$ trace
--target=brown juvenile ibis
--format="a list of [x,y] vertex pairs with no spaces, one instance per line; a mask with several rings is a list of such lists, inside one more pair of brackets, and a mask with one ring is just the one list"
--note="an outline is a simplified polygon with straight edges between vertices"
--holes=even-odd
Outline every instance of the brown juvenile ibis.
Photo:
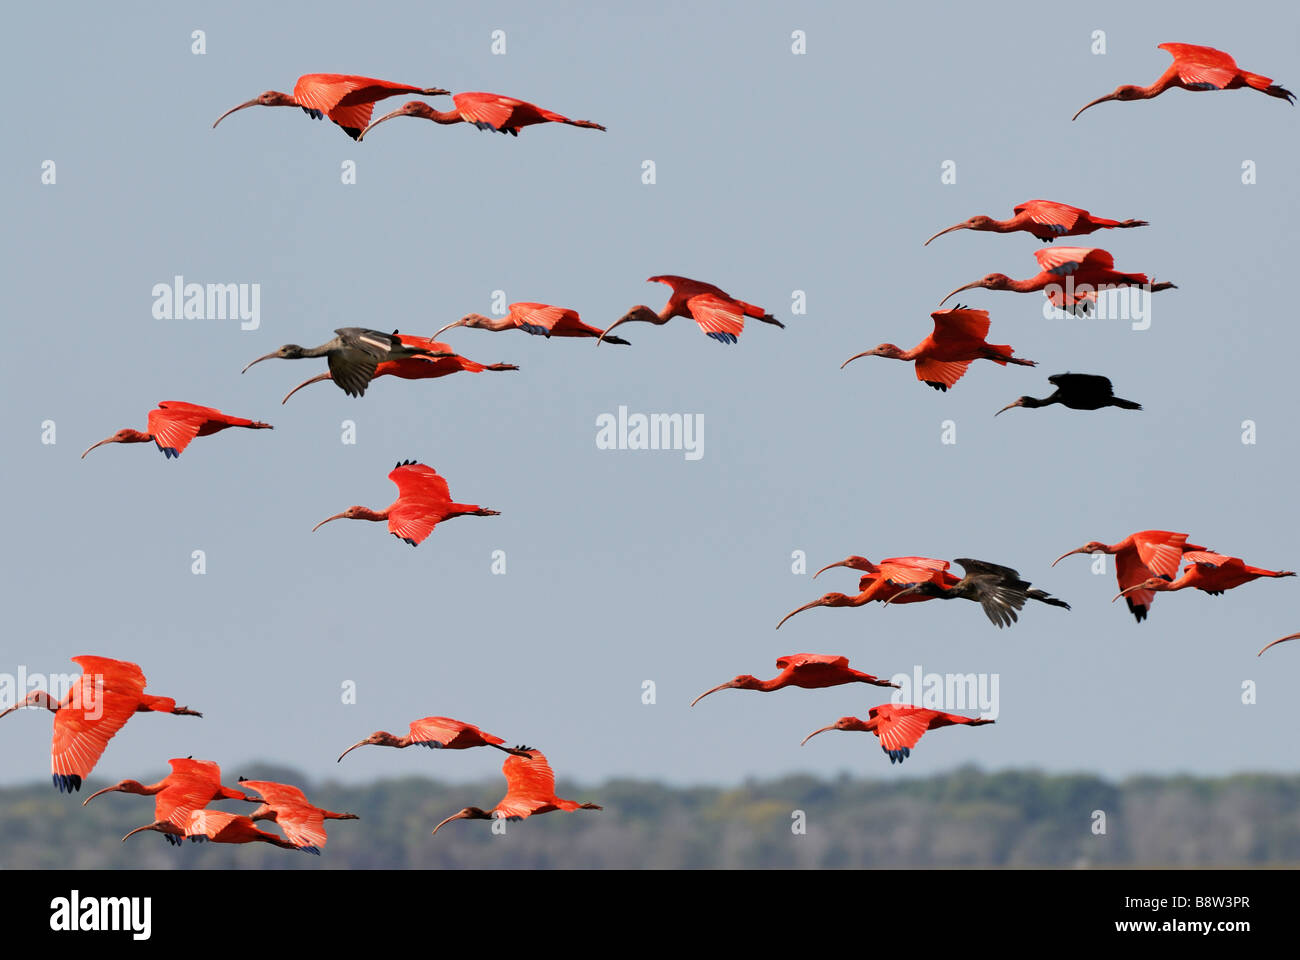
[[1023,608],[1027,598],[1070,610],[1069,604],[1039,589],[1033,588],[1012,568],[968,558],[958,558],[954,561],[963,568],[965,576],[953,586],[947,587],[931,582],[919,583],[886,600],[886,605],[914,594],[943,599],[962,598],[980,603],[989,620],[1001,629],[1018,621],[1017,612]]

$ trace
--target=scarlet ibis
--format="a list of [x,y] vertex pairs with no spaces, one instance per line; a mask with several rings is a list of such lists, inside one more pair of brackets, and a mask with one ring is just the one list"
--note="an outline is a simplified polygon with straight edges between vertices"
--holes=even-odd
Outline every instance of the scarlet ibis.
[[362,506],[352,506],[345,511],[327,518],[313,527],[313,532],[326,523],[340,518],[376,521],[387,520],[389,532],[413,546],[419,545],[433,530],[438,523],[460,516],[497,516],[500,512],[475,505],[451,502],[448,484],[433,468],[412,460],[399,462],[388,476],[399,488],[398,499],[383,511],[375,511]]
[[414,344],[405,343],[398,333],[388,334],[364,328],[347,327],[335,329],[336,337],[317,347],[305,348],[295,344],[287,344],[247,364],[241,374],[255,364],[271,358],[294,359],[326,357],[332,381],[349,396],[361,397],[375,375],[379,364],[418,356],[435,358],[456,356],[450,349],[438,350]]
[[[509,305],[507,315],[497,318],[471,313],[435,332],[435,337],[454,327],[461,326],[497,331],[519,329],[533,335],[573,338],[601,338],[605,331],[582,322],[577,311],[556,306],[538,303],[520,302]],[[619,337],[605,337],[606,342],[624,345],[630,345],[628,341]]]
[[1014,217],[1002,221],[986,216],[978,215],[939,232],[926,241],[924,245],[947,233],[962,229],[1002,233],[1026,231],[1047,244],[1061,237],[1087,235],[1099,229],[1131,228],[1149,225],[1147,221],[1132,219],[1121,221],[1092,216],[1087,210],[1061,203],[1043,200],[1032,200],[1014,207]]
[[700,695],[691,703],[692,707],[701,699],[717,691],[730,688],[769,692],[788,686],[815,689],[855,682],[860,682],[883,687],[898,687],[898,684],[880,679],[873,675],[850,668],[848,658],[843,656],[823,655],[800,653],[779,658],[775,665],[782,672],[770,680],[760,680],[751,675],[739,675],[732,680],[714,687]]
[[1115,270],[1112,254],[1099,248],[1057,247],[1035,251],[1034,255],[1042,269],[1033,277],[1023,280],[1014,280],[1004,274],[994,273],[955,289],[944,298],[941,304],[959,292],[974,288],[1020,292],[1045,290],[1050,303],[1074,313],[1086,313],[1090,303],[1095,302],[1098,289],[1125,286],[1141,286],[1153,292],[1177,288],[1170,282],[1152,283],[1146,274],[1138,273],[1123,273]]
[[488,746],[515,755],[526,756],[524,751],[499,746],[505,742],[502,738],[481,731],[477,726],[446,717],[430,716],[411,722],[409,735],[398,737],[386,731],[378,731],[351,746],[338,757],[337,763],[350,751],[364,745],[381,745],[400,749],[413,745],[435,749],[465,749],[473,747]]
[[931,335],[911,349],[905,351],[890,343],[883,343],[873,349],[852,356],[841,365],[841,369],[860,357],[878,356],[915,363],[916,379],[944,393],[963,376],[971,362],[978,359],[987,359],[1004,366],[1008,363],[1035,367],[1037,362],[1013,356],[1013,348],[1008,345],[992,345],[985,341],[990,325],[987,311],[958,307],[933,312],[934,329]]
[[158,403],[158,408],[149,412],[147,419],[147,431],[143,432],[131,429],[123,429],[86,449],[81,458],[97,447],[109,443],[133,443],[154,442],[166,458],[178,458],[195,437],[208,436],[230,427],[239,427],[251,429],[274,429],[270,424],[226,415],[217,409],[178,401],[167,401]]
[[[444,354],[453,349],[448,345],[431,339],[409,335],[393,334],[405,347],[421,347],[430,351],[431,355],[417,355],[395,360],[382,361],[376,367],[371,380],[389,375],[408,380],[438,378],[462,371],[476,373],[486,371],[501,372],[519,370],[517,365],[501,363],[483,365],[452,352],[449,356]],[[282,399],[282,404],[303,387],[326,380],[333,380],[332,372],[327,371],[305,381],[294,388]]]
[[1154,592],[1133,590],[1141,583],[1153,577],[1158,577],[1172,581],[1178,572],[1181,559],[1186,551],[1205,551],[1205,547],[1187,543],[1187,534],[1158,530],[1137,531],[1117,543],[1109,545],[1096,541],[1091,541],[1057,558],[1052,567],[1070,555],[1103,553],[1116,556],[1116,572],[1119,588],[1124,591],[1128,607],[1139,623],[1146,619],[1154,599]]
[[526,126],[548,122],[553,122],[605,131],[605,127],[594,122],[570,119],[558,113],[515,98],[484,92],[465,92],[452,95],[455,108],[448,111],[437,111],[421,101],[410,101],[368,125],[357,139],[363,139],[376,125],[398,116],[412,116],[443,124],[470,123],[482,130],[491,130],[515,136]]
[[1262,656],[1262,653],[1271,647],[1289,640],[1300,638],[1300,633],[1295,633],[1270,642],[1265,645],[1256,656]]
[[439,88],[421,88],[362,76],[331,74],[308,74],[298,78],[292,96],[272,90],[229,110],[214,122],[213,128],[232,113],[250,106],[299,107],[315,120],[326,115],[352,139],[359,140],[371,117],[374,103],[379,100],[405,93],[432,96],[448,95],[450,91]]
[[1169,89],[1176,87],[1191,91],[1226,90],[1250,87],[1271,96],[1294,103],[1296,95],[1278,85],[1273,84],[1270,78],[1241,70],[1230,55],[1211,47],[1179,43],[1161,43],[1158,48],[1166,51],[1175,59],[1165,72],[1150,86],[1121,85],[1113,92],[1089,102],[1074,115],[1073,120],[1090,107],[1109,100],[1130,101],[1154,98]]
[[1152,577],[1116,595],[1111,602],[1133,591],[1169,592],[1189,588],[1195,588],[1213,595],[1220,595],[1226,591],[1262,577],[1274,578],[1293,577],[1297,574],[1291,571],[1275,571],[1247,565],[1241,559],[1207,551],[1186,551],[1181,558],[1186,564],[1182,576],[1173,581],[1160,577]]
[[658,325],[664,324],[674,317],[692,317],[707,336],[721,343],[735,343],[743,329],[745,317],[749,317],[784,328],[784,324],[760,307],[732,297],[714,285],[674,275],[663,275],[649,277],[647,282],[665,283],[673,290],[665,307],[657,313],[644,305],[635,306],[605,330],[596,343],[609,339],[609,332],[626,322],[646,322]]
[[1142,406],[1138,403],[1113,396],[1112,382],[1105,376],[1067,373],[1050,376],[1048,380],[1058,388],[1049,396],[1041,399],[1028,396],[1023,396],[999,410],[995,416],[1015,407],[1038,408],[1058,403],[1072,409],[1089,411],[1111,406],[1129,410],[1141,410]]
[[193,716],[203,715],[186,707],[177,707],[174,699],[145,693],[146,679],[138,664],[98,656],[82,655],[70,659],[82,668],[82,673],[61,700],[56,702],[47,691],[34,690],[21,702],[0,713],[0,718],[22,707],[40,706],[55,714],[51,752],[52,783],[59,792],[79,791],[84,777],[88,776],[110,740],[135,712],[151,711]]
[[503,818],[509,820],[518,820],[531,816],[555,811],[602,810],[601,806],[591,803],[581,803],[557,797],[554,792],[554,774],[541,750],[525,747],[519,747],[527,756],[515,755],[506,758],[502,768],[508,787],[505,797],[490,811],[475,807],[467,807],[440,822],[433,830],[434,835],[446,823],[459,819],[484,819]]
[[[222,785],[220,767],[215,762],[196,760],[192,758],[174,758],[168,761],[173,772],[158,782],[146,785],[134,780],[124,780],[93,793],[83,801],[83,806],[102,794],[116,792],[155,797],[155,819],[153,823],[133,830],[124,837],[123,841],[135,833],[153,828],[155,824],[169,823],[182,830],[188,825],[190,813],[220,799],[250,800],[245,793]],[[169,844],[180,845],[180,839],[173,834],[163,833]]]
[[205,842],[241,844],[255,842],[265,842],[284,849],[299,849],[296,844],[257,828],[248,816],[208,809],[197,809],[190,813],[188,822],[183,828],[166,821],[162,821],[139,828],[139,830],[151,830],[178,837],[187,837],[193,842]]
[[250,821],[271,820],[279,825],[288,841],[298,849],[318,856],[327,839],[324,823],[327,819],[360,819],[356,814],[334,812],[312,805],[299,787],[270,781],[249,780],[241,777],[239,782],[245,789],[254,791],[261,796],[263,802],[249,816]]
[[1023,608],[1027,598],[1069,610],[1069,604],[1039,589],[1033,588],[1012,568],[968,558],[959,558],[954,561],[961,566],[966,575],[951,588],[931,582],[918,583],[885,600],[889,604],[915,594],[944,599],[962,598],[980,603],[989,620],[1001,629],[1018,621],[1017,612]]
[[[837,593],[829,593],[790,612],[777,625],[776,630],[797,613],[820,606],[835,607],[859,607],[871,602],[888,600],[916,583],[930,581],[946,586],[958,584],[958,578],[947,572],[949,565],[947,561],[921,557],[889,558],[876,565],[862,557],[854,556],[823,568],[813,578],[831,567],[844,566],[866,572],[859,582],[859,593],[854,596]],[[899,602],[920,602],[931,598],[914,593]]]
[[890,758],[891,764],[904,762],[925,732],[949,725],[976,726],[996,722],[992,719],[973,718],[915,706],[885,703],[870,709],[868,721],[850,716],[842,717],[834,723],[811,733],[801,742],[801,746],[814,736],[832,730],[871,732],[877,736],[883,750]]

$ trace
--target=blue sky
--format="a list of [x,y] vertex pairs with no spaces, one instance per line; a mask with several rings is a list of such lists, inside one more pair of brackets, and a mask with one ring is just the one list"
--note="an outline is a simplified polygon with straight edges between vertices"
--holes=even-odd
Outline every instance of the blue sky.
[[[1297,581],[1259,581],[1217,598],[1190,591],[1161,598],[1140,627],[1080,557],[1048,567],[1066,549],[1160,527],[1267,568],[1295,568],[1293,358],[1299,338],[1289,314],[1298,115],[1284,103],[1246,90],[1075,110],[1121,83],[1151,83],[1168,65],[1161,41],[1213,44],[1282,85],[1300,89],[1295,7],[1127,4],[894,7],[754,3],[394,5],[246,4],[14,9],[1,44],[11,88],[11,145],[3,154],[10,365],[5,378],[6,636],[0,670],[71,670],[68,657],[87,652],[140,662],[154,690],[205,712],[204,719],[139,717],[112,741],[97,776],[146,777],[180,754],[239,765],[266,759],[353,781],[413,771],[456,780],[492,775],[495,757],[361,750],[336,767],[340,750],[378,728],[401,733],[413,718],[445,714],[544,749],[560,774],[588,781],[619,775],[724,783],[794,771],[920,776],[964,764],[1124,774],[1294,769],[1292,684],[1300,649],[1256,650],[1300,625]],[[1040,196],[1152,225],[1078,241],[1111,250],[1119,267],[1180,285],[1155,299],[1149,331],[1115,320],[1042,318],[1041,296],[969,290],[959,300],[992,312],[991,343],[1009,343],[1037,369],[977,363],[949,394],[934,393],[893,360],[841,361],[884,340],[909,348],[930,331],[929,313],[950,289],[990,272],[1034,274],[1034,238],[958,232],[921,247],[936,230]],[[787,329],[751,322],[735,347],[710,342],[690,320],[622,327],[630,348],[458,329],[445,338],[474,361],[518,363],[519,373],[462,374],[430,382],[377,381],[360,401],[322,385],[279,403],[320,361],[246,363],[284,343],[318,344],[346,325],[426,335],[469,312],[489,313],[493,294],[572,307],[597,327],[667,295],[648,275],[698,277],[775,313]],[[903,769],[891,768],[867,735],[802,736],[885,699],[868,687],[694,696],[740,672],[770,677],[780,654],[841,653],[870,673],[998,673],[1001,704],[996,726],[929,735]],[[210,128],[227,108],[313,71],[510,94],[609,128],[607,133],[548,125],[510,137],[402,118],[359,143],[295,110],[247,109]],[[783,614],[828,590],[852,591],[854,574],[794,575],[796,549],[814,570],[849,554],[971,556],[1011,565],[1074,609],[1035,608],[1001,632],[967,603],[807,612],[774,633]],[[458,499],[502,511],[446,524],[415,550],[368,523],[313,524],[356,503],[383,509],[396,495],[385,474],[403,458],[434,465]],[[275,424],[199,439],[175,462],[142,445],[81,450],[172,398]],[[196,283],[260,283],[262,322],[154,319],[151,289],[179,274]],[[703,416],[704,456],[597,448],[597,417],[629,411]],[[1106,374],[1143,412],[994,411],[1064,370]],[[31,712],[0,723],[0,782],[38,780],[48,771],[49,716]],[[791,54],[792,31],[806,31],[807,54]],[[1091,54],[1093,30],[1106,31],[1107,54]],[[357,443],[340,443],[343,420],[356,422]],[[493,30],[506,31],[506,55],[491,53]],[[1257,443],[1242,444],[1242,421],[1256,421]],[[207,573],[191,574],[192,551],[205,551]],[[806,292],[807,314],[791,314],[794,290]],[[505,551],[507,574],[492,574],[492,551]],[[943,421],[955,421],[957,443],[940,443]]]

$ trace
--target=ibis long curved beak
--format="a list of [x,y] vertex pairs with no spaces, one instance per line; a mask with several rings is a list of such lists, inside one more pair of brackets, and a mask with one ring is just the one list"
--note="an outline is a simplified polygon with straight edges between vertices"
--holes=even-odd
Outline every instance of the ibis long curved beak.
[[815,579],[819,576],[821,572],[837,567],[845,567],[849,566],[849,561],[839,561],[825,566],[819,570],[813,575],[813,579]]
[[951,292],[941,300],[939,305],[941,306],[949,299],[956,294],[966,290],[975,288],[982,287],[982,281],[975,281],[957,288]]
[[371,742],[369,739],[363,739],[346,749],[338,758],[335,762],[340,762],[344,756],[353,750],[363,745],[366,745]]
[[19,704],[6,709],[2,712],[0,712],[0,719],[20,708],[24,704]]
[[1023,406],[1022,400],[1018,399],[1017,400],[1000,409],[995,415],[996,416],[1005,411],[1013,408]]
[[956,230],[968,228],[968,224],[966,222],[962,222],[937,233],[928,239],[922,246],[928,246],[935,238]]
[[361,142],[373,127],[392,118],[404,114],[401,107],[371,122],[357,137],[357,142]]
[[852,356],[842,363],[840,369],[844,369],[847,365],[857,359],[867,356],[871,356],[876,355],[874,347],[872,350],[865,351]]
[[442,826],[454,820],[468,818],[468,814],[462,811],[443,820],[436,826],[432,832],[434,836]]
[[723,689],[731,688],[734,686],[733,682],[730,681],[720,684],[706,691],[693,700],[691,704],[692,707],[702,699],[710,694]]
[[1062,560],[1069,556],[1085,552],[1084,548],[1080,547],[1070,551],[1062,555],[1055,560],[1051,566],[1053,567]]
[[224,119],[231,114],[245,108],[259,104],[259,99],[255,98],[251,100],[234,107],[224,113],[213,123],[212,128],[214,128]]
[[1137,585],[1124,589],[1112,598],[1112,603],[1123,597],[1128,593],[1143,589],[1151,589],[1143,584],[1137,584]]
[[833,724],[814,731],[808,735],[801,741],[800,746],[803,746],[811,738],[821,733],[836,729],[835,725]]
[[118,785],[115,785],[103,788],[88,796],[83,802],[83,807],[87,805],[92,800],[105,793],[117,791],[118,789]]
[[882,606],[886,606],[899,598],[919,592],[919,586],[913,586],[900,591],[885,598],[882,603]]
[[159,829],[156,823],[152,823],[137,828],[131,831],[122,838],[123,843],[132,836],[143,831],[155,830]]
[[432,335],[430,339],[435,340],[440,335],[451,328],[464,325],[464,318],[461,319],[448,324],[441,328]]
[[295,393],[302,388],[311,384],[325,380],[332,380],[332,375],[328,370],[301,383],[290,391],[282,400],[282,406]]
[[1295,633],[1271,642],[1262,648],[1256,656],[1261,656],[1268,649],[1273,646],[1292,639],[1300,638],[1300,633]]
[[279,355],[279,351],[273,351],[273,352],[258,358],[246,365],[241,371],[241,375],[252,366],[266,359],[274,358]]
[[789,619],[795,615],[806,610],[819,606],[825,605],[823,598],[819,598],[804,605],[792,611],[788,614],[777,624],[776,629],[779,629]]
[[625,317],[618,320],[613,324],[603,330],[596,341],[597,347],[613,329],[628,321],[629,318]]
[[1083,112],[1091,107],[1103,102],[1115,99],[1116,96],[1114,92],[1098,98],[1081,107],[1072,118],[1072,123]]
[[334,520],[346,517],[346,511],[340,513],[327,518],[316,525],[312,531],[313,533],[323,525]]
[[81,454],[81,458],[84,459],[88,453],[99,446],[109,443],[114,442],[114,437],[109,437],[94,444],[88,448]]

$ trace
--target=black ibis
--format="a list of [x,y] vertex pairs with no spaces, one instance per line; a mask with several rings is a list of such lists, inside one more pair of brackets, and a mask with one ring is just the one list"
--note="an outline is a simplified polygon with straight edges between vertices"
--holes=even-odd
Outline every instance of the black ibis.
[[1075,410],[1095,410],[1110,406],[1131,410],[1141,410],[1142,406],[1138,403],[1114,396],[1111,381],[1105,376],[1067,373],[1050,376],[1048,380],[1057,388],[1053,394],[1043,399],[1023,396],[1000,410],[994,416],[1014,407],[1036,408],[1058,403]]

